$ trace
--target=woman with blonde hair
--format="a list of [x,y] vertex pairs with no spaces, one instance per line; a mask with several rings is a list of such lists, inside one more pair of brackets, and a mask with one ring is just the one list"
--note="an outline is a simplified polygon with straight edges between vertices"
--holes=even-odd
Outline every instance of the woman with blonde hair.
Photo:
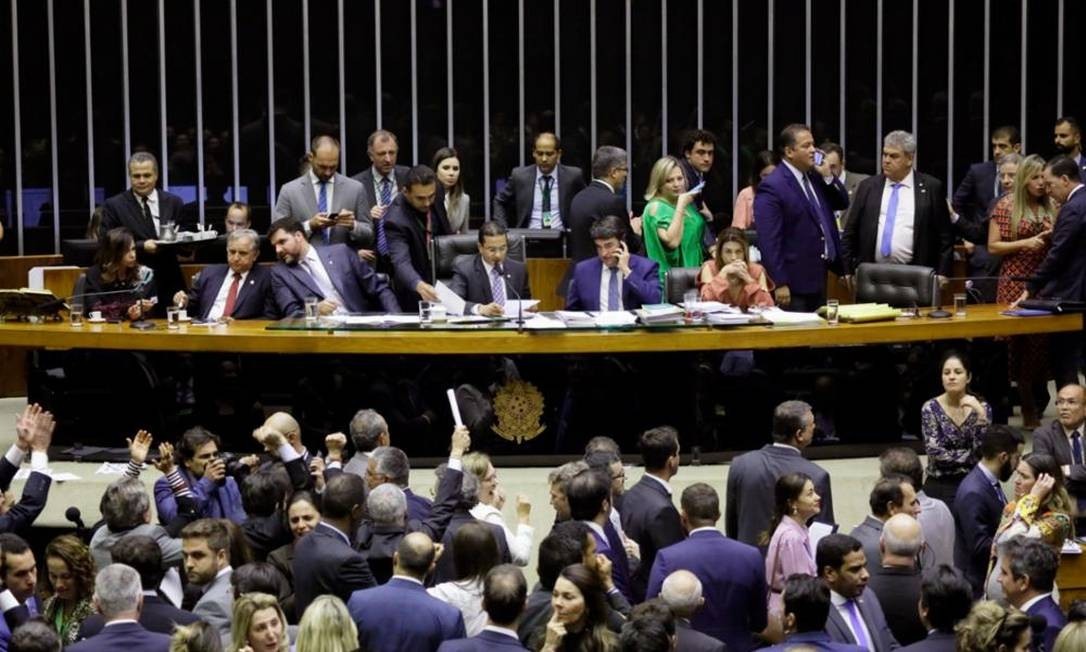
[[1031,643],[1030,619],[1028,615],[1011,607],[1005,607],[994,601],[980,601],[974,604],[968,616],[956,625],[957,652],[1029,652]]
[[712,221],[712,215],[707,212],[699,212],[697,205],[700,189],[687,189],[683,169],[677,158],[667,156],[658,160],[653,167],[644,197],[647,202],[643,215],[643,235],[647,256],[658,264],[661,284],[665,282],[667,270],[673,267],[700,267],[704,257],[703,237],[706,221]]
[[96,566],[87,545],[75,535],[67,534],[53,539],[44,550],[47,569],[43,582],[45,599],[42,605],[42,618],[54,629],[65,646],[76,642],[83,621],[95,612],[92,601],[96,571]]
[[1070,623],[1063,628],[1056,639],[1052,652],[1079,652],[1086,649],[1086,622],[1079,621]]
[[356,625],[342,600],[333,595],[322,595],[315,599],[306,609],[301,619],[295,648],[297,652],[352,652],[358,649],[358,637]]
[[176,625],[170,640],[169,652],[223,652],[222,641],[217,630],[205,622],[198,620],[186,626]]
[[289,652],[289,643],[286,628],[286,620],[276,597],[265,593],[254,592],[242,595],[234,600],[230,652]]
[[531,556],[534,530],[530,524],[531,504],[524,495],[518,495],[516,504],[517,524],[515,533],[507,526],[502,511],[505,501],[504,491],[499,483],[496,470],[487,454],[473,451],[463,457],[463,470],[472,473],[479,481],[478,503],[470,510],[471,515],[476,519],[502,527],[513,564],[520,566],[527,566]]

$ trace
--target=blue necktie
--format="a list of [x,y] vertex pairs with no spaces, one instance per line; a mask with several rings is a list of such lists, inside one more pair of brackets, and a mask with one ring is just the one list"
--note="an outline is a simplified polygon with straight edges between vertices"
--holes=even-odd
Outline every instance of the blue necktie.
[[491,279],[492,301],[498,305],[504,307],[506,303],[505,291],[503,279],[496,266],[491,271]]
[[[327,188],[327,181],[321,179],[320,184],[318,200],[318,213],[328,213]],[[322,230],[322,234],[325,244],[330,244],[330,238],[332,227],[330,226]]]
[[[376,228],[377,242],[377,249],[380,254],[387,256],[389,252],[388,245],[384,229],[383,217],[381,220],[377,220]],[[387,207],[391,202],[391,181],[385,176],[381,181],[380,201],[382,206]]]
[[863,626],[860,618],[855,600],[850,599],[845,604],[847,610],[848,610],[851,627],[855,635],[856,641],[859,646],[865,649],[870,649],[868,639],[864,632]]
[[890,197],[888,203],[886,216],[883,229],[880,250],[880,255],[884,258],[890,257],[893,233],[899,198],[899,191],[902,186],[902,183],[893,183]]
[[1083,452],[1081,440],[1081,433],[1077,430],[1071,434],[1073,464],[1083,464]]
[[621,310],[621,304],[619,290],[619,280],[618,275],[619,271],[614,268],[610,269],[611,274],[608,286],[608,302],[607,311],[616,311]]
[[804,191],[813,207],[817,209],[821,206],[820,205],[815,195],[812,187],[806,174],[802,175]]

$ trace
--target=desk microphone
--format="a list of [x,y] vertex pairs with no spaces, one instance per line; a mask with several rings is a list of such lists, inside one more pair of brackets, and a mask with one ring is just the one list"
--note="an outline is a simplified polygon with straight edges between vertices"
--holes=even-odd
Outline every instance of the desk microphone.
[[505,286],[508,292],[510,289],[516,296],[518,304],[518,314],[516,322],[518,329],[518,333],[523,332],[524,321],[523,316],[523,301],[520,294],[515,288],[511,278],[511,274],[507,273],[503,265],[500,263],[495,266],[500,276],[505,280]]
[[64,515],[66,519],[75,526],[76,534],[79,538],[86,540],[86,536],[87,528],[81,518],[81,513],[78,507],[72,506],[67,508]]
[[154,274],[152,269],[148,267],[139,267],[139,273],[140,277],[139,281],[133,289],[137,293],[137,304],[139,307],[139,316],[137,320],[131,322],[130,328],[141,330],[153,330],[155,327],[154,323],[145,319],[142,295],[142,290],[153,280]]
[[[960,281],[964,282],[966,294],[972,297],[979,303],[984,303],[980,290],[974,287],[975,281],[990,281],[1009,280],[1019,282],[1029,281],[1030,277],[1003,275],[1001,276],[976,276],[954,277],[942,277],[948,283]],[[933,278],[932,293],[932,309],[927,316],[934,319],[945,319],[954,316],[951,312],[943,309],[943,303],[941,295],[942,287],[939,281],[940,277],[937,273]]]

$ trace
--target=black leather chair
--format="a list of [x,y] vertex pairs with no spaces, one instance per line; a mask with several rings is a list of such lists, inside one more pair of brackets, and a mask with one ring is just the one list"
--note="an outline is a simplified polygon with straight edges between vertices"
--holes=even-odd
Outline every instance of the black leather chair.
[[671,268],[666,272],[665,287],[666,301],[670,303],[680,303],[683,301],[685,292],[696,288],[698,276],[700,271],[700,267],[683,267],[681,268]]
[[[440,236],[434,238],[433,243],[434,252],[432,257],[435,279],[446,283],[453,277],[453,267],[457,258],[464,255],[475,255],[478,251],[478,236],[476,231],[471,233]],[[508,258],[522,263],[526,261],[524,239],[510,232],[507,236],[509,245]]]
[[99,248],[99,241],[96,239],[65,239],[61,241],[61,252],[63,259],[63,264],[84,267],[88,267],[94,264],[96,254]]
[[930,267],[887,263],[863,263],[858,266],[855,276],[857,303],[886,303],[894,307],[931,306],[935,289],[935,270]]

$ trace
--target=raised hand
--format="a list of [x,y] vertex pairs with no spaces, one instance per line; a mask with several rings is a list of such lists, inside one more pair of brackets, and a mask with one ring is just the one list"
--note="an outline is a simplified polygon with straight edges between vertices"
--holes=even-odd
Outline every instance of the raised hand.
[[1035,481],[1030,493],[1037,498],[1039,502],[1043,502],[1046,497],[1051,493],[1055,485],[1055,478],[1043,472]]
[[130,438],[126,438],[131,461],[142,466],[146,460],[152,444],[152,435],[148,431],[140,429],[137,433],[134,439]]
[[464,426],[456,426],[451,438],[451,457],[458,458],[470,449],[471,441],[469,430]]
[[33,438],[31,444],[32,451],[39,452],[47,452],[51,443],[56,424],[55,420],[51,412],[45,411],[37,414],[34,420],[33,433]]
[[37,417],[41,414],[42,410],[41,406],[35,403],[26,406],[21,414],[16,418],[16,431],[17,437],[15,445],[25,452],[29,452],[32,443],[34,438],[34,430]]
[[343,457],[343,453],[347,444],[347,439],[344,433],[338,432],[327,435],[325,439],[325,445],[328,452],[329,461],[342,461]]
[[172,444],[168,442],[162,442],[159,446],[159,455],[158,459],[154,461],[155,468],[165,475],[172,473],[175,467],[174,458],[174,449]]

